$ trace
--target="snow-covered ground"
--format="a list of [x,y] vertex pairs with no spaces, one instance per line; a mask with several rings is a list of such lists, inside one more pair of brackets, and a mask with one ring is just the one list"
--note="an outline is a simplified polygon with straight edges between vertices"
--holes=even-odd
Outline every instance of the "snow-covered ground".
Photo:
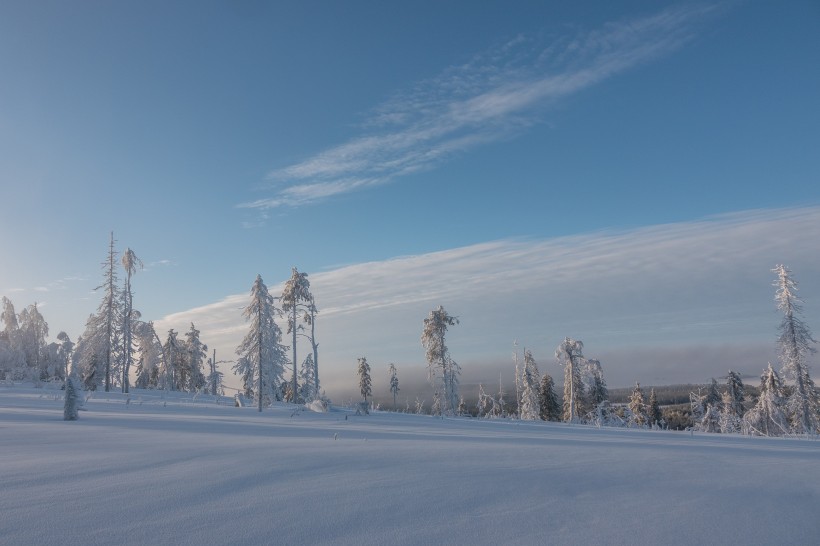
[[212,398],[151,391],[133,391],[129,404],[121,393],[95,393],[76,422],[62,421],[62,391],[0,386],[0,542],[4,544],[509,544],[820,544],[820,442],[812,440],[754,438],[713,434],[591,428],[554,423],[436,418],[379,412],[361,417],[341,408],[318,414],[283,405],[259,413],[253,408],[237,408],[225,397],[219,406]]

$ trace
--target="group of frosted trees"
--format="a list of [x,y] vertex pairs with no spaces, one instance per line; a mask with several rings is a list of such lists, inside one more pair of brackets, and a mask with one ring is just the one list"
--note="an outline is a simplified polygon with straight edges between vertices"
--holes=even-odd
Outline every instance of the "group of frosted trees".
[[748,434],[765,436],[800,435],[812,435],[820,433],[820,397],[809,373],[808,357],[817,351],[812,345],[816,343],[807,325],[802,320],[802,301],[797,295],[797,284],[788,268],[783,265],[779,265],[774,268],[777,308],[783,313],[777,343],[780,374],[770,362],[762,374],[758,398],[747,412],[744,407],[745,390],[739,375],[730,371],[727,380],[726,390],[721,394],[714,379],[705,394],[691,394],[691,401],[693,417],[696,429],[711,432],[740,432]]
[[487,394],[483,385],[479,385],[477,416],[486,418],[517,417],[523,420],[563,421],[567,422],[609,424],[612,412],[609,406],[608,393],[600,361],[593,359],[586,359],[583,355],[583,342],[566,337],[555,350],[555,357],[565,374],[563,402],[557,397],[554,378],[547,373],[540,374],[535,358],[530,350],[524,349],[523,364],[519,364],[517,351],[514,355],[516,400],[514,406],[503,399],[506,395],[500,381],[498,394],[494,396]]
[[[362,397],[364,403],[368,403],[368,397],[372,397],[372,390],[371,367],[367,361],[366,357],[361,357],[357,359],[357,374],[359,382],[359,391]],[[389,379],[389,386],[393,399],[393,409],[396,410],[396,400],[399,390],[399,384],[397,368],[394,363],[390,363],[388,367]]]
[[[189,330],[182,337],[173,329],[169,330],[165,342],[161,340],[151,321],[142,321],[140,312],[133,308],[132,277],[144,266],[133,250],[127,248],[119,260],[112,232],[106,260],[102,264],[104,281],[98,288],[103,296],[96,313],[89,316],[84,332],[77,341],[72,357],[72,372],[86,390],[94,390],[102,388],[107,392],[116,387],[126,394],[130,389],[133,369],[136,388],[197,392],[222,393],[222,373],[216,370],[215,356],[207,362],[207,347],[200,339],[200,333],[192,322]],[[123,284],[119,284],[120,265],[124,276]]]
[[[103,389],[109,391],[116,388],[128,393],[134,377],[134,386],[146,389],[161,389],[222,394],[222,373],[216,369],[216,355],[207,360],[207,347],[200,339],[200,333],[193,324],[182,337],[173,329],[169,331],[165,342],[161,342],[152,322],[141,320],[141,314],[133,306],[132,278],[144,265],[129,247],[119,257],[112,232],[106,259],[102,264],[104,281],[97,288],[103,295],[97,311],[89,316],[83,333],[74,344],[63,331],[58,334],[55,342],[47,343],[48,327],[35,303],[16,315],[12,301],[2,297],[2,331],[0,335],[0,377],[13,380],[41,381],[74,379],[73,387],[89,390]],[[119,283],[120,273],[124,276],[123,283]]]
[[74,345],[65,332],[60,332],[54,342],[47,343],[49,328],[36,303],[28,306],[17,315],[13,303],[4,296],[1,301],[0,324],[0,379],[32,381],[36,383],[53,380],[64,380],[70,369],[70,363]]
[[[244,396],[254,399],[259,411],[275,401],[308,402],[320,398],[318,366],[318,346],[315,335],[315,320],[318,313],[310,287],[307,273],[301,273],[293,267],[291,278],[286,282],[281,297],[273,298],[259,274],[251,288],[250,301],[243,314],[250,328],[236,351],[239,358],[232,369],[242,380]],[[311,350],[297,370],[297,337],[303,337],[309,342]],[[291,337],[291,346],[282,344],[283,334],[275,319],[287,316],[287,332]],[[281,303],[281,309],[274,304],[277,298]],[[291,377],[286,382],[285,375],[289,370]],[[292,359],[288,359],[288,349],[291,349]]]

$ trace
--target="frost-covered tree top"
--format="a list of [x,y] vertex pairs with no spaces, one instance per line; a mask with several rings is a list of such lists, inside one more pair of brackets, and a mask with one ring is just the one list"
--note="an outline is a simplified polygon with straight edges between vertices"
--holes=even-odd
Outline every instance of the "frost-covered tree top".
[[2,299],[2,311],[0,314],[0,321],[2,321],[5,332],[10,332],[18,329],[18,322],[13,303],[5,296]]
[[441,363],[447,358],[448,350],[445,344],[445,335],[449,326],[459,324],[459,318],[449,315],[442,305],[437,308],[431,311],[427,318],[424,319],[424,325],[421,338],[421,342],[426,350],[426,359],[430,365]]
[[300,273],[294,266],[291,276],[285,284],[281,298],[282,308],[285,313],[292,311],[300,302],[310,302],[312,298],[310,291],[310,284],[307,273]]
[[579,340],[575,340],[571,338],[567,337],[558,346],[555,352],[555,356],[560,362],[573,361],[579,358],[583,358],[583,342]]
[[779,328],[780,334],[778,341],[781,363],[787,376],[793,376],[795,372],[795,366],[801,365],[806,355],[816,351],[812,344],[816,343],[808,327],[801,319],[803,301],[797,295],[797,282],[793,279],[791,271],[783,265],[778,265],[772,270],[778,275],[773,285],[777,288],[775,298],[778,309],[783,312],[784,316]]

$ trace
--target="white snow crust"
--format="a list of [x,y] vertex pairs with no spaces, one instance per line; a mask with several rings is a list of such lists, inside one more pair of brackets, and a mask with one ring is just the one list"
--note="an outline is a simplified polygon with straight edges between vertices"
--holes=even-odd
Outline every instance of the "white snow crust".
[[63,421],[63,391],[0,386],[0,539],[4,545],[109,544],[357,544],[820,544],[820,444],[817,440],[760,438],[720,434],[596,428],[544,422],[431,417],[373,411],[368,417],[335,407],[322,414],[282,403],[259,414],[254,407],[235,408],[232,399],[176,393],[133,390],[128,404],[124,394],[94,392],[76,421]]

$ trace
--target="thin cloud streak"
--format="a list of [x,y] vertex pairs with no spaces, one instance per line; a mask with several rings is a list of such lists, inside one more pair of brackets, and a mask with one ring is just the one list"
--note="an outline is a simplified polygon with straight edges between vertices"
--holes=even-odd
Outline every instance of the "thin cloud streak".
[[[820,237],[820,207],[794,209],[748,211],[689,222],[542,240],[501,240],[433,253],[353,265],[309,275],[319,311],[317,330],[323,374],[331,397],[335,388],[346,389],[345,378],[352,380],[356,358],[364,355],[377,366],[393,361],[409,374],[423,374],[423,352],[419,340],[423,317],[439,303],[462,320],[447,339],[453,355],[466,370],[472,364],[498,362],[497,370],[507,370],[513,338],[528,346],[551,374],[559,375],[550,355],[565,335],[584,340],[589,356],[619,355],[609,381],[615,387],[641,382],[703,381],[731,367],[755,376],[766,363],[749,360],[749,346],[764,347],[774,343],[778,318],[774,307],[771,268],[777,263],[788,263],[801,283],[801,293],[806,299],[806,323],[820,324],[820,257],[808,251]],[[158,331],[185,330],[194,321],[205,342],[219,350],[218,359],[231,358],[247,328],[240,315],[248,294],[238,294],[209,305],[165,317],[157,322]],[[668,358],[630,363],[628,356],[637,348],[647,349],[643,354],[660,355],[675,348]],[[272,294],[280,294],[283,285],[264,275]],[[684,354],[692,354],[691,365],[681,368]],[[477,381],[498,381],[494,378],[466,375]]]
[[538,121],[539,110],[636,66],[671,53],[693,39],[698,23],[717,8],[713,6],[691,6],[670,9],[646,18],[606,24],[602,29],[559,39],[546,48],[537,39],[522,35],[473,59],[464,65],[447,69],[438,78],[422,82],[409,92],[401,94],[375,109],[362,126],[371,131],[296,164],[272,171],[268,176],[276,195],[237,205],[241,208],[264,210],[278,207],[306,205],[322,199],[387,183],[401,176],[431,168],[450,157],[481,145],[515,135]]

